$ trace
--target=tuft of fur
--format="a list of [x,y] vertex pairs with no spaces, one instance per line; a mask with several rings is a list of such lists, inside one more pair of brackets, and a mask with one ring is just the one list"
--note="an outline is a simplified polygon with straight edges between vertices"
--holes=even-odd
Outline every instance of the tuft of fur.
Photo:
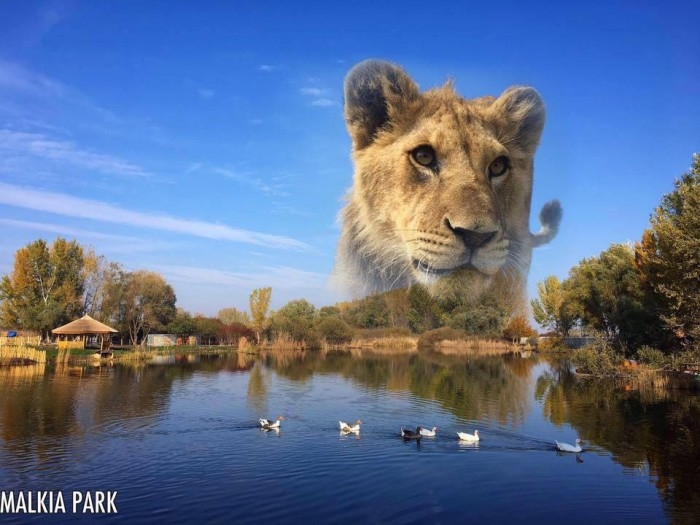
[[[353,67],[346,76],[344,87],[344,118],[353,144],[354,178],[340,217],[342,225],[333,278],[338,285],[356,297],[422,283],[435,295],[460,293],[475,297],[488,291],[522,304],[532,248],[550,242],[556,235],[563,214],[558,200],[545,204],[540,214],[541,230],[533,234],[529,230],[534,157],[545,121],[545,106],[540,96],[534,88],[519,86],[509,88],[499,96],[465,99],[456,93],[451,82],[423,93],[403,69],[386,61],[368,60]],[[416,152],[423,147],[434,153],[434,162],[426,166],[416,160]]]

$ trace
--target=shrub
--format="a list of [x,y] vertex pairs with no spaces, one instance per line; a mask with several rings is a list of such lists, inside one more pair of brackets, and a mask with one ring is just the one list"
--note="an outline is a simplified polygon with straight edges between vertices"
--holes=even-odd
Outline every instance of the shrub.
[[316,329],[321,338],[325,339],[328,344],[335,345],[347,344],[353,339],[353,331],[349,324],[337,317],[325,317],[317,323]]
[[564,338],[560,336],[548,336],[537,340],[537,350],[545,352],[548,351],[565,351]]
[[576,368],[576,372],[598,376],[614,375],[618,369],[619,359],[608,345],[593,344],[575,351],[572,356],[572,361]]
[[453,340],[468,339],[466,332],[449,327],[442,327],[436,329],[430,330],[422,334],[419,338],[417,344],[419,350],[429,350],[434,349],[436,343],[445,340]]
[[656,368],[662,368],[666,363],[666,358],[662,351],[650,346],[644,345],[637,350],[636,355],[638,361]]
[[397,327],[388,327],[386,328],[362,329],[354,329],[354,337],[358,339],[374,339],[396,337],[416,337],[409,328]]

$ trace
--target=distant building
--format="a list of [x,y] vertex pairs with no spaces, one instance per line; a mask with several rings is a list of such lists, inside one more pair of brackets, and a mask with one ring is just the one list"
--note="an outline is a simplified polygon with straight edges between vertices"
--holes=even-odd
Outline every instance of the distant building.
[[157,347],[176,346],[178,337],[174,334],[148,334],[147,339],[146,345],[149,347]]
[[199,345],[199,336],[192,335],[186,338],[177,336],[176,334],[148,334],[146,344],[149,347],[162,347],[186,345],[191,346],[195,346]]

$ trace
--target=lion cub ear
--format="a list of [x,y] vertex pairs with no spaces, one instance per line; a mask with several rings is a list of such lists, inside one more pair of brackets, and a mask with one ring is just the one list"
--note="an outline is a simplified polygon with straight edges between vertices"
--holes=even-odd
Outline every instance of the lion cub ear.
[[344,109],[346,124],[355,149],[360,150],[370,145],[380,129],[390,127],[393,120],[399,117],[403,107],[419,98],[419,88],[403,69],[386,61],[374,60],[366,60],[353,67],[347,75],[344,84]]
[[546,112],[543,100],[534,88],[517,86],[509,88],[494,101],[491,110],[494,122],[499,131],[499,140],[510,149],[515,147],[528,156],[534,155],[539,142],[544,125]]

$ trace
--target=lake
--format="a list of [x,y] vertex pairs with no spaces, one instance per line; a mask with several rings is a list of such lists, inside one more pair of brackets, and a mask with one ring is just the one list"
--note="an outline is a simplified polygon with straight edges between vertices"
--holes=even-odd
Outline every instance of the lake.
[[[0,368],[0,490],[17,498],[47,491],[64,498],[66,514],[4,514],[1,523],[252,523],[265,519],[280,523],[567,523],[698,523],[700,512],[700,399],[696,391],[577,379],[566,360],[527,354],[502,357],[450,357],[439,354],[270,353],[259,356],[243,354],[172,356],[147,364]],[[72,511],[72,492],[112,492],[117,514],[92,515]],[[438,426],[436,437],[406,442],[399,435],[401,427],[412,428]],[[580,436],[585,451],[578,454],[556,452],[554,440],[571,443]],[[284,415],[280,432],[261,432],[258,417],[273,418]],[[360,435],[340,435],[337,420],[352,421],[362,419]],[[460,442],[455,434],[479,429],[479,445]]]

